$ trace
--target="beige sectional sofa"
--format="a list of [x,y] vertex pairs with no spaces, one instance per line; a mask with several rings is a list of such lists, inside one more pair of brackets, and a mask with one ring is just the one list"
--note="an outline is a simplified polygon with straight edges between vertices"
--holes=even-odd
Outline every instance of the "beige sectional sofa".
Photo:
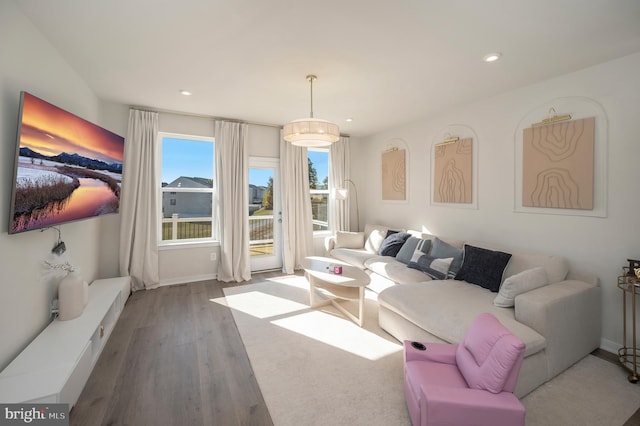
[[578,273],[570,270],[567,259],[560,256],[530,253],[479,242],[449,240],[409,230],[412,237],[434,243],[436,239],[463,250],[466,243],[469,254],[474,247],[512,254],[502,274],[499,293],[493,292],[478,285],[454,279],[434,280],[420,270],[412,269],[392,256],[379,256],[378,251],[389,230],[385,226],[366,225],[364,233],[340,233],[326,240],[325,248],[330,256],[364,269],[371,277],[370,289],[378,293],[380,326],[398,340],[416,340],[426,342],[460,342],[475,316],[483,312],[490,312],[526,344],[525,357],[516,389],[516,395],[522,397],[563,371],[598,347],[601,333],[601,293],[596,275]]

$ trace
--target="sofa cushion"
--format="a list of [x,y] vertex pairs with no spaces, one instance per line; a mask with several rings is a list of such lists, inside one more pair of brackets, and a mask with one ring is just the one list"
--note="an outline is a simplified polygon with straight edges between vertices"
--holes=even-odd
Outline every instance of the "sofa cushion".
[[330,252],[330,256],[339,260],[343,261],[361,269],[365,269],[365,261],[370,258],[377,256],[364,249],[359,249],[337,248],[339,249],[334,249]]
[[375,256],[367,259],[364,264],[370,271],[377,274],[398,284],[404,284],[429,281],[431,278],[422,272],[417,270],[408,268],[405,264],[400,262],[393,258],[386,256]]
[[464,260],[462,266],[454,278],[457,280],[463,280],[483,287],[493,292],[498,292],[504,271],[511,257],[511,254],[499,251],[494,251],[465,244],[464,251]]
[[400,249],[396,256],[396,260],[408,265],[416,249],[420,249],[425,254],[429,253],[431,246],[431,240],[419,238],[412,236],[408,238]]
[[529,269],[506,278],[502,285],[500,287],[498,294],[494,300],[494,305],[501,307],[513,307],[515,302],[515,297],[518,295],[549,284],[546,272],[543,267],[537,267],[535,268]]
[[337,231],[335,239],[335,248],[343,248],[362,249],[364,246],[364,233],[360,232]]
[[447,258],[451,257],[453,260],[450,269],[450,275],[455,276],[461,267],[463,258],[463,250],[436,237],[433,241],[432,246],[431,253],[430,253],[433,257],[440,258]]
[[379,304],[433,335],[449,343],[460,343],[474,319],[482,312],[489,312],[496,316],[502,324],[526,344],[525,357],[541,351],[546,347],[546,341],[544,337],[529,327],[515,320],[515,312],[513,308],[504,308],[493,306],[493,301],[495,294],[481,287],[454,280],[434,280],[422,283],[410,283],[387,288],[378,295]]
[[418,248],[408,265],[408,267],[422,271],[433,279],[444,279],[446,278],[453,259],[452,257],[448,258],[438,258],[422,253]]
[[405,232],[394,232],[387,235],[380,248],[378,254],[382,256],[390,256],[395,257],[404,244],[406,240],[410,237],[410,234]]

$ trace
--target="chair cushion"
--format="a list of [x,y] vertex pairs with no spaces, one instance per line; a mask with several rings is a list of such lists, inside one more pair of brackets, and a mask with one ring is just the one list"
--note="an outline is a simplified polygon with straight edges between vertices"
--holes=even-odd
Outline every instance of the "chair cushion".
[[467,383],[459,371],[455,364],[448,364],[426,361],[410,361],[405,364],[405,379],[409,384],[414,396],[416,400],[419,400],[421,392],[420,391],[421,386],[427,384],[468,389]]
[[486,390],[493,393],[499,393],[503,391],[506,382],[514,368],[524,354],[525,344],[512,334],[491,314],[483,313],[476,318],[466,335],[463,342],[457,347],[456,356],[457,366],[464,377],[470,388]]

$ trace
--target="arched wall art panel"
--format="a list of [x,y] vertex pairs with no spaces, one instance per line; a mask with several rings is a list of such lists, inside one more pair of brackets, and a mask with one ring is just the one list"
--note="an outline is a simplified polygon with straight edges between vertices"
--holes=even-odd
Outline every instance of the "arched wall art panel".
[[406,143],[400,139],[391,139],[388,143],[381,155],[381,197],[382,201],[397,202],[406,202],[408,199],[408,181],[407,183],[408,169],[407,152]]
[[449,125],[439,133],[432,145],[431,156],[432,173],[431,186],[431,205],[443,205],[452,207],[477,209],[477,137],[472,129],[463,125]]
[[606,196],[606,166],[607,122],[605,112],[598,103],[588,98],[573,97],[557,99],[532,111],[520,123],[515,136],[516,169],[515,198],[515,211],[534,213],[605,217],[607,213]]

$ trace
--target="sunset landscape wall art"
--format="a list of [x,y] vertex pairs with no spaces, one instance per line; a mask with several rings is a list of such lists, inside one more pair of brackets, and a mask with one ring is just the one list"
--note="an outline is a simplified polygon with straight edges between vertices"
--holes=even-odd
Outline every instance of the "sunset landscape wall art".
[[13,233],[42,228],[119,211],[120,192],[122,180],[122,168],[124,149],[124,138],[118,135],[59,108],[28,93],[22,91],[14,183],[12,195],[9,233]]

